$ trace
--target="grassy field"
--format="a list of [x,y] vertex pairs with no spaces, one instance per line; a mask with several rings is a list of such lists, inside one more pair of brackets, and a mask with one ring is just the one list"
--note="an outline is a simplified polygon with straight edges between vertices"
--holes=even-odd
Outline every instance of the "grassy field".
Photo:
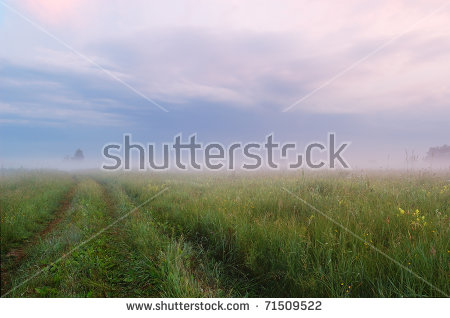
[[[380,172],[376,173],[351,172],[254,174],[147,174],[143,173],[87,174],[74,175],[54,172],[32,172],[2,176],[0,182],[2,295],[9,297],[442,297],[450,293],[449,274],[450,247],[449,242],[450,173],[415,172],[411,173]],[[139,206],[157,193],[161,193],[145,205]]]

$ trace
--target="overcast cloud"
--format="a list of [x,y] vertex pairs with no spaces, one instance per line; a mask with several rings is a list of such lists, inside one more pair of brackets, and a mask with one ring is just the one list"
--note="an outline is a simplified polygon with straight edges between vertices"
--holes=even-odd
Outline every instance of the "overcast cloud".
[[[410,1],[154,1],[111,1],[103,0],[89,1],[25,0],[5,2],[77,51],[166,108],[171,113],[180,112],[185,120],[182,124],[164,112],[62,45],[6,7],[0,4],[0,87],[0,124],[2,128],[3,161],[21,156],[20,151],[12,151],[5,134],[15,133],[17,140],[25,145],[30,143],[30,134],[37,136],[31,129],[65,129],[65,133],[76,135],[81,125],[86,130],[107,127],[95,142],[79,140],[88,150],[132,130],[145,132],[150,127],[142,123],[144,117],[158,132],[160,138],[170,139],[169,133],[182,128],[188,133],[202,131],[207,137],[228,138],[225,127],[221,132],[205,123],[220,114],[230,113],[228,128],[236,133],[236,138],[248,139],[255,131],[276,132],[286,136],[305,135],[313,137],[312,131],[324,134],[332,129],[356,140],[366,135],[374,145],[386,143],[385,152],[412,146],[422,150],[446,141],[449,131],[445,126],[445,118],[450,118],[450,5],[432,13],[446,2],[434,0]],[[403,35],[372,56],[285,113],[281,111],[402,32]],[[305,130],[305,118],[314,118],[315,129]],[[55,137],[53,143],[57,150],[63,141]],[[243,121],[233,122],[239,116]]]

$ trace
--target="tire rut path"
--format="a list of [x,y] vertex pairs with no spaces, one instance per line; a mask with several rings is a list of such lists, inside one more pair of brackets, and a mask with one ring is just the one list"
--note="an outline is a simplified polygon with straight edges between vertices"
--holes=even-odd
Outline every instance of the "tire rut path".
[[8,285],[9,279],[14,268],[18,268],[27,255],[26,251],[36,245],[46,236],[53,231],[56,226],[64,219],[65,212],[70,208],[78,185],[77,181],[65,194],[58,207],[52,214],[52,218],[42,230],[37,232],[27,240],[19,247],[13,248],[6,253],[6,262],[1,267],[2,292]]

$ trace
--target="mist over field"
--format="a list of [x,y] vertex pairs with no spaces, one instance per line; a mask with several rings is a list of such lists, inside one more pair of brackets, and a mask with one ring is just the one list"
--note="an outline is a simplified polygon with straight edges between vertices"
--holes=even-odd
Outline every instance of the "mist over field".
[[[363,170],[374,171],[446,171],[450,170],[450,162],[447,158],[431,160],[427,160],[426,155],[422,156],[413,152],[407,155],[405,151],[395,156],[391,154],[383,155],[375,155],[353,154],[351,145],[345,155],[345,158],[351,167],[348,170],[339,165],[337,169],[352,171],[359,171]],[[38,157],[34,158],[0,161],[0,164],[3,169],[40,169],[70,171],[85,170],[102,170],[102,166],[110,162],[100,156],[91,156],[97,159],[87,157],[81,162],[75,162],[69,161],[59,158],[46,158]],[[276,162],[280,166],[276,169],[271,169],[263,166],[259,171],[275,172],[280,171],[287,171],[294,172],[304,170],[329,170],[326,166],[320,169],[313,169],[306,167],[298,169],[289,169],[287,161],[282,159]],[[242,172],[247,171],[241,167],[246,162],[237,157],[235,164],[236,168],[231,171]],[[186,170],[192,172],[208,172],[203,160],[199,160],[199,164],[203,167],[201,169],[187,168]],[[135,153],[131,160],[131,170],[139,170],[139,161],[134,158],[138,156]],[[179,171],[175,167],[175,162],[171,161],[169,164],[171,168],[164,170],[175,172]],[[150,172],[158,172],[158,170],[152,169],[146,161],[145,171]],[[313,158],[319,160],[326,158],[317,153]],[[411,155],[418,156],[411,160],[407,160]],[[221,169],[220,173],[226,173],[228,169]],[[188,162],[189,158],[183,156],[184,162]],[[161,158],[156,157],[155,161],[161,161]],[[261,155],[264,161],[267,158],[263,155]],[[250,173],[259,173],[256,171],[250,171]],[[295,158],[292,158],[290,162],[294,162]]]

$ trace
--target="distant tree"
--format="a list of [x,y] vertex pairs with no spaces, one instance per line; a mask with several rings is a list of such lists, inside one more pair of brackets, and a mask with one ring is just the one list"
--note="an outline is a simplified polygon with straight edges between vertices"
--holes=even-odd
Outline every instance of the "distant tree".
[[84,159],[84,155],[82,150],[81,149],[77,149],[75,152],[74,156],[72,158],[73,160],[80,161]]
[[425,160],[429,161],[446,162],[450,162],[450,146],[446,145],[442,145],[444,146],[430,147],[425,158]]

